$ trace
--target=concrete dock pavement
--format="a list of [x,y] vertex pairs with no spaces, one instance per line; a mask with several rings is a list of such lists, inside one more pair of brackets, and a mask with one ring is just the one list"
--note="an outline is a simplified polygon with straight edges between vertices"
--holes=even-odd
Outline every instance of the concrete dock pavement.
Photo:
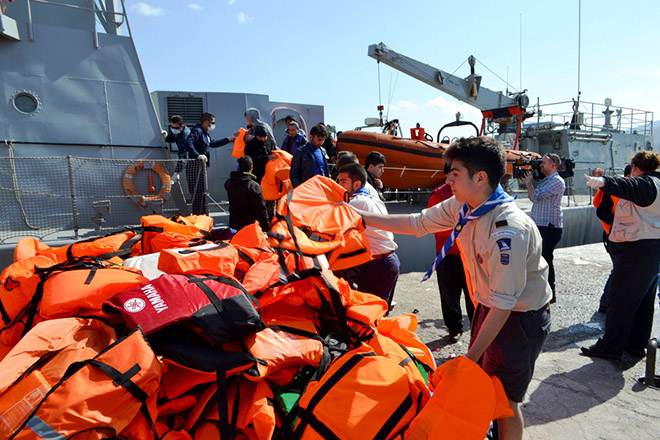
[[[554,254],[557,277],[557,303],[551,306],[553,322],[551,333],[537,362],[534,376],[522,405],[525,422],[524,440],[590,439],[614,440],[625,439],[660,439],[660,389],[649,388],[637,382],[645,373],[645,359],[637,359],[625,354],[621,361],[594,359],[580,355],[580,347],[593,344],[602,333],[605,315],[597,312],[599,299],[611,267],[611,262],[601,243],[556,249]],[[458,343],[450,344],[442,318],[439,295],[435,277],[421,284],[422,272],[409,272],[401,275],[396,289],[394,314],[416,313],[419,323],[417,334],[433,351],[439,364],[450,357],[465,354],[469,340],[469,331],[465,332]],[[660,311],[656,300],[653,336],[660,337]],[[468,318],[464,316],[464,328],[468,329]]]

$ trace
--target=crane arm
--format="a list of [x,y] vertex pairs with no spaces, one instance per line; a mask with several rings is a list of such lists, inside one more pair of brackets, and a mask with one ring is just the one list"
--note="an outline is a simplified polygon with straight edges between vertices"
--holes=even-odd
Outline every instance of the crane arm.
[[370,45],[368,49],[368,55],[376,60],[415,78],[481,110],[495,109],[505,107],[520,106],[520,101],[507,96],[501,92],[496,92],[480,86],[481,76],[474,73],[475,58],[471,55],[469,61],[472,73],[467,78],[462,79],[394,51],[382,43]]

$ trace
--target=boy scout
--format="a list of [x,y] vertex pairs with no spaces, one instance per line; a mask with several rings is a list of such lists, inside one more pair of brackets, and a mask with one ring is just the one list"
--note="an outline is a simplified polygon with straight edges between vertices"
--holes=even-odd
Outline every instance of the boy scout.
[[541,257],[541,237],[534,223],[502,189],[499,183],[505,172],[505,156],[501,145],[493,139],[484,137],[457,140],[445,153],[445,159],[452,163],[446,182],[451,186],[454,197],[416,214],[383,215],[359,211],[367,226],[393,232],[420,236],[438,231],[454,229],[449,241],[456,238],[465,269],[471,296],[476,305],[468,351],[465,356],[478,363],[490,375],[495,375],[502,381],[515,417],[497,420],[500,439],[523,439],[523,418],[519,407],[532,377],[535,363],[550,329],[550,310],[548,306],[552,293],[547,281],[548,265]]

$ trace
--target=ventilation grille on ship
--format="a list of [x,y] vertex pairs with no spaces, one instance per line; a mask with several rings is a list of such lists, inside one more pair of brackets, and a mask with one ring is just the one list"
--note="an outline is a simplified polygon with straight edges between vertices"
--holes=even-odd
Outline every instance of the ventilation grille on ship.
[[191,126],[192,126],[199,122],[204,111],[203,108],[203,98],[199,97],[167,97],[167,107],[168,119],[173,115],[178,115],[182,116],[185,124]]

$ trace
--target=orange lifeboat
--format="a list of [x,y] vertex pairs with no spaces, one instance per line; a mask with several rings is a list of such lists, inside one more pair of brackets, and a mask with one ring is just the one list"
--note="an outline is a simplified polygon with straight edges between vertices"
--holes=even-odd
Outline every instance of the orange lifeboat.
[[387,160],[385,173],[380,177],[384,185],[393,189],[428,188],[435,188],[445,181],[443,153],[448,145],[424,140],[402,138],[386,134],[353,130],[342,132],[337,141],[337,151],[345,150],[354,152],[362,165],[370,151],[378,151],[385,155]]

